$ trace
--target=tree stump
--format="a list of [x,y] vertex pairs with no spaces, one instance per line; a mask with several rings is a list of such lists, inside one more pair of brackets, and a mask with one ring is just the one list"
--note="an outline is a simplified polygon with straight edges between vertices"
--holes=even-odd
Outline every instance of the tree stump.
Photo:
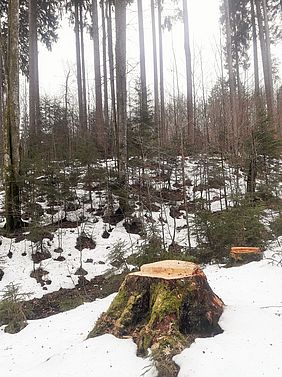
[[263,254],[261,249],[257,247],[232,247],[230,253],[231,261],[236,263],[234,264],[238,264],[246,263],[254,261],[259,261],[263,258]]
[[173,260],[167,260],[142,266],[140,272],[130,273],[125,279],[120,288],[118,293],[107,312],[102,314],[89,336],[91,337],[109,333],[119,337],[126,337],[131,336],[137,345],[137,354],[142,356],[146,355],[149,348],[151,348],[154,359],[159,370],[159,376],[167,376],[172,377],[177,375],[178,369],[171,359],[174,355],[180,352],[194,341],[195,337],[202,336],[212,336],[222,331],[217,323],[224,307],[222,300],[211,289],[203,272],[200,267],[193,263]]

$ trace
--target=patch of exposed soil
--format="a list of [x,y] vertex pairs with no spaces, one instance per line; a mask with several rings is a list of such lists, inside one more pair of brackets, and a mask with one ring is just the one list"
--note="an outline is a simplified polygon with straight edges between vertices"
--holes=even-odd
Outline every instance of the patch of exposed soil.
[[124,222],[124,227],[128,233],[135,234],[144,235],[144,225],[141,219],[136,217],[133,217]]
[[26,239],[26,236],[23,234],[18,234],[15,239],[15,243],[18,243]]
[[80,267],[76,270],[75,275],[84,276],[88,274],[88,272],[84,269],[81,267]]
[[106,230],[105,229],[102,235],[102,238],[107,239],[110,237],[110,233]]
[[82,251],[84,248],[89,249],[93,249],[96,247],[96,243],[92,238],[87,236],[86,234],[82,233],[77,239],[75,248],[80,251]]
[[59,257],[58,255],[58,257],[53,260],[55,261],[62,262],[66,260],[66,258],[60,255]]
[[125,218],[124,211],[119,207],[116,211],[112,212],[109,212],[105,213],[103,217],[102,217],[104,222],[109,223],[109,224],[114,226]]
[[53,227],[59,227],[64,229],[67,228],[76,228],[82,223],[79,221],[74,221],[76,222],[69,221],[65,219],[61,220],[59,222],[55,222],[53,225]]
[[30,277],[35,278],[37,282],[38,283],[42,285],[40,286],[44,286],[46,284],[44,279],[43,278],[46,274],[47,276],[49,272],[41,268],[37,268],[31,272]]
[[51,254],[49,250],[46,248],[44,248],[43,251],[37,251],[37,252],[32,254],[31,257],[34,263],[37,264],[44,260],[51,258]]
[[115,292],[117,292],[127,273],[123,273],[118,275],[114,275],[110,277],[98,276],[88,281],[86,279],[82,279],[80,283],[74,289],[68,289],[60,288],[58,291],[46,294],[41,298],[35,298],[23,303],[23,309],[28,320],[41,319],[76,307],[85,302],[91,302],[99,298],[103,298]]
[[179,206],[172,206],[170,207],[170,211],[169,213],[172,218],[174,218],[178,219],[183,215],[181,211],[180,210]]
[[158,196],[163,198],[162,199],[165,201],[174,201],[172,202],[178,201],[182,201],[183,199],[183,194],[182,190],[179,189],[173,190],[166,188],[164,188],[160,191],[162,192],[158,192]]

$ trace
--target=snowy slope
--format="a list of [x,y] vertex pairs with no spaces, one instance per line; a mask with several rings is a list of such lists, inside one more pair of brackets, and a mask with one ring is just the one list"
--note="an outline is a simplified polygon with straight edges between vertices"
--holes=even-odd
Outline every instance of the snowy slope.
[[[80,253],[75,247],[78,234],[77,230],[69,229],[63,229],[63,254],[65,261],[59,262],[55,260],[59,255],[53,251],[59,247],[58,240],[58,230],[55,235],[54,239],[50,242],[51,246],[47,248],[50,251],[52,258],[44,260],[39,264],[34,265],[31,258],[32,250],[32,244],[28,241],[23,241],[16,243],[14,239],[2,238],[2,244],[0,247],[0,257],[2,257],[2,267],[5,273],[0,283],[0,295],[4,288],[11,283],[18,284],[20,293],[30,293],[30,298],[37,297],[41,298],[44,294],[56,291],[61,288],[73,288],[78,281],[78,276],[74,274],[80,265]],[[107,260],[109,252],[117,242],[123,242],[128,245],[135,244],[139,236],[132,234],[129,235],[120,222],[111,233],[109,239],[103,239],[101,236],[103,232],[104,224],[100,218],[97,223],[91,223],[89,228],[92,233],[92,237],[95,241],[97,245],[93,250],[87,249],[83,249],[82,254],[82,263],[83,267],[88,273],[86,277],[89,280],[97,275],[101,275],[112,267]],[[43,279],[51,279],[51,285],[43,287],[34,279],[29,276],[33,269],[39,267],[48,272]],[[14,254],[11,259],[7,257],[9,250]],[[87,259],[91,260],[91,263],[86,263]],[[80,234],[82,227],[79,228]]]
[[220,324],[224,332],[213,338],[197,339],[193,345],[174,358],[181,368],[179,377],[201,377],[205,376],[214,377],[282,377],[282,289],[282,269],[269,264],[267,259],[240,267],[228,269],[211,266],[205,270],[211,286],[218,295],[222,298],[226,305],[224,312],[220,320]]
[[[2,327],[0,334],[0,364],[1,376],[10,377],[34,377],[39,375],[43,377],[85,377],[89,376],[98,377],[113,377],[117,376],[132,377],[139,377],[146,369],[150,363],[149,359],[141,359],[136,356],[136,346],[130,339],[120,340],[110,335],[106,335],[93,339],[85,340],[95,321],[102,311],[106,310],[114,296],[114,294],[105,299],[83,305],[71,311],[59,314],[42,320],[30,321],[27,327],[19,333],[14,335],[5,334]],[[153,370],[145,376],[154,377]]]

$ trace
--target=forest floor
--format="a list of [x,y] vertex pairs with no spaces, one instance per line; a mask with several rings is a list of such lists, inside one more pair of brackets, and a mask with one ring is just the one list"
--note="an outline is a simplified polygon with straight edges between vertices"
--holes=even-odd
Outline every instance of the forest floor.
[[[132,210],[128,219],[119,218],[118,196],[113,195],[112,209],[117,216],[107,221],[109,207],[107,191],[97,182],[89,191],[89,183],[85,178],[85,168],[78,168],[78,182],[64,195],[73,196],[67,202],[68,210],[66,214],[66,203],[60,204],[59,198],[44,187],[39,186],[45,178],[37,177],[38,186],[32,189],[37,192],[36,208],[42,211],[38,223],[44,230],[44,236],[38,234],[38,226],[27,227],[23,233],[13,238],[0,236],[0,273],[0,295],[13,283],[24,300],[23,308],[29,324],[21,331],[13,335],[4,332],[5,326],[0,327],[0,369],[5,377],[46,377],[84,377],[88,376],[101,377],[153,377],[157,374],[150,357],[143,359],[136,356],[136,347],[131,339],[117,339],[109,335],[85,340],[100,314],[108,308],[126,273],[135,266],[132,259],[147,243],[146,237],[154,231],[163,239],[167,246],[174,244],[181,248],[185,256],[188,245],[186,212],[183,208],[182,194],[179,188],[179,169],[172,173],[168,184],[166,177],[156,176],[155,171],[147,171],[147,179],[154,185],[150,189],[151,210],[148,212],[147,191],[143,197],[135,182],[131,182],[133,189],[130,193]],[[192,346],[175,357],[175,361],[180,367],[179,377],[224,377],[246,376],[251,377],[281,377],[282,365],[280,358],[282,350],[282,276],[281,263],[282,257],[281,238],[276,238],[268,243],[262,261],[230,268],[217,264],[203,266],[211,287],[226,305],[220,323],[223,333],[212,338],[198,338]],[[198,160],[186,163],[185,172],[188,182],[186,192],[190,204],[197,205],[205,202],[212,213],[223,211],[226,203],[232,207],[234,184],[244,194],[246,183],[244,175],[234,176],[234,169],[226,166],[225,176],[229,175],[226,187],[228,199],[223,199],[223,189],[220,179],[213,180],[214,187],[200,186],[205,179]],[[192,231],[190,235],[191,247],[196,250],[198,233]],[[131,223],[132,219],[142,219],[144,235],[137,228],[139,223]],[[187,221],[194,227],[194,215],[191,209]],[[3,206],[3,190],[0,194],[0,211]],[[56,188],[61,196],[62,186]],[[220,173],[214,168],[214,176]],[[270,217],[275,217],[275,210]],[[135,225],[129,229],[128,224]]]
[[[180,367],[179,377],[201,377],[207,375],[211,377],[236,377],[240,376],[257,377],[267,376],[280,377],[282,369],[281,359],[282,343],[282,270],[267,259],[257,262],[253,262],[240,267],[226,268],[214,265],[206,267],[204,271],[213,290],[222,298],[226,306],[219,323],[224,332],[212,338],[198,338],[189,349],[186,349],[174,359]],[[156,372],[149,359],[136,358],[136,346],[131,339],[118,339],[108,335],[85,340],[101,312],[106,310],[114,297],[113,294],[105,298],[81,305],[75,309],[41,319],[28,321],[28,325],[20,333],[12,335],[0,330],[0,371],[7,377],[28,376],[55,377],[75,377],[80,376],[111,377],[122,376],[127,377],[156,376]],[[266,251],[266,257],[280,250],[273,242],[274,249]]]

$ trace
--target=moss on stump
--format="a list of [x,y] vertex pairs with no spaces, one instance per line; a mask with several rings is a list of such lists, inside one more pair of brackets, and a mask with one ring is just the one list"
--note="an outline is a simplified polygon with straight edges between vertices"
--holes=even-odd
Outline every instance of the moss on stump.
[[159,372],[159,376],[176,376],[178,372],[177,366],[172,362],[172,357],[188,346],[199,336],[212,336],[222,331],[217,323],[223,310],[223,303],[210,287],[202,270],[194,263],[168,260],[142,266],[141,271],[127,275],[110,307],[107,312],[101,315],[89,337],[110,333],[118,337],[126,337],[131,336],[137,345],[137,354],[144,357],[150,347]]

